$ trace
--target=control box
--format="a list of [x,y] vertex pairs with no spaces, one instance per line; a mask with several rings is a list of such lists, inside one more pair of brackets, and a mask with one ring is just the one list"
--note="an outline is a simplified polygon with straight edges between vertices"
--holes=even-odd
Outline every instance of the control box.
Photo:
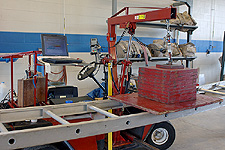
[[92,54],[97,54],[98,52],[98,50],[100,46],[99,46],[97,38],[91,38],[90,42],[91,54],[94,55]]

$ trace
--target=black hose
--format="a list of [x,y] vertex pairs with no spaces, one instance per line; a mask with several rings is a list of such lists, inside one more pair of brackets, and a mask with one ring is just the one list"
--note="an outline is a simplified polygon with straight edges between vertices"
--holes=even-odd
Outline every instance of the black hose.
[[119,90],[115,82],[113,74],[112,67],[111,70],[112,80],[117,91],[119,94]]

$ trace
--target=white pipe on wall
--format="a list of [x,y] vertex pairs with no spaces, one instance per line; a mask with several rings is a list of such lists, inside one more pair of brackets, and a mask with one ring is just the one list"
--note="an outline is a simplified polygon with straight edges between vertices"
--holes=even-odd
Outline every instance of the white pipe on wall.
[[63,8],[64,6],[63,11],[64,11],[63,14],[64,18],[63,16],[64,20],[63,18],[64,24],[64,26],[63,33],[65,37],[66,29],[66,2],[65,1],[67,0],[63,0]]
[[117,0],[112,0],[112,15],[114,15],[117,11]]
[[211,0],[211,5],[210,20],[210,38],[212,50],[213,50],[213,43],[215,32],[215,0]]

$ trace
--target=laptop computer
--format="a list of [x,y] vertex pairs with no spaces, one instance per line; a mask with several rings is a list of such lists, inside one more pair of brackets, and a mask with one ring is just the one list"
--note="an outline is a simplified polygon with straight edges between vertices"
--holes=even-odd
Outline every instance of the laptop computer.
[[67,45],[67,37],[63,35],[55,34],[41,34],[42,50],[42,55],[44,55],[38,58],[38,59],[46,63],[60,64],[69,63],[82,63],[82,60],[79,60],[69,57]]

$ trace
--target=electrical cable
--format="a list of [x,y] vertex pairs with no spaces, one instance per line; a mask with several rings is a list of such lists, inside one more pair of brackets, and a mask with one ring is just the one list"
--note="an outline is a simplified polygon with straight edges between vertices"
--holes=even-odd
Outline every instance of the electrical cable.
[[64,71],[64,67],[60,72],[53,72],[51,71],[52,74],[59,74],[63,72]]
[[[36,78],[36,83],[34,83],[34,78],[32,78],[34,88],[36,89],[37,80]],[[32,77],[36,77],[34,76],[38,77],[38,74],[37,74]]]
[[118,88],[116,84],[114,79],[112,67],[111,70],[112,80],[116,89],[118,93],[120,93]]
[[[35,96],[36,100],[36,105],[39,104],[39,98],[38,100],[37,96]],[[33,90],[33,94],[34,96],[34,92]]]
[[97,73],[99,72],[101,66],[100,65],[99,63],[98,68],[95,74],[94,75],[94,76],[98,74]]
[[119,40],[112,46],[110,47],[108,44],[108,47],[101,47],[103,48],[112,48],[119,44],[120,42],[121,41],[128,30],[128,28],[125,28],[125,29],[121,35]]
[[[5,104],[5,101],[10,101],[10,96],[11,90],[9,90],[9,91],[3,99],[1,100],[0,105],[3,104]],[[17,96],[17,95],[14,89],[13,91],[13,95],[16,96]],[[8,97],[8,98],[7,99],[7,97]]]
[[[135,38],[134,34],[131,35],[133,38],[134,39],[140,44],[148,48],[152,48],[150,46],[146,44],[141,41],[136,37]],[[159,52],[165,53],[165,49],[160,48],[162,49],[159,50],[155,49],[157,51],[161,51]]]
[[64,65],[63,68],[60,72],[57,73],[51,72],[53,74],[58,74],[63,73],[61,77],[57,80],[52,80],[48,79],[48,81],[53,82],[59,82],[59,81],[63,82],[63,79],[66,85],[67,83],[67,77],[66,72],[66,68]]
[[126,82],[125,87],[125,93],[128,93],[128,90],[130,82],[130,77],[132,73],[132,68],[130,67],[131,68],[126,68],[128,69],[127,72],[127,78],[125,84]]

